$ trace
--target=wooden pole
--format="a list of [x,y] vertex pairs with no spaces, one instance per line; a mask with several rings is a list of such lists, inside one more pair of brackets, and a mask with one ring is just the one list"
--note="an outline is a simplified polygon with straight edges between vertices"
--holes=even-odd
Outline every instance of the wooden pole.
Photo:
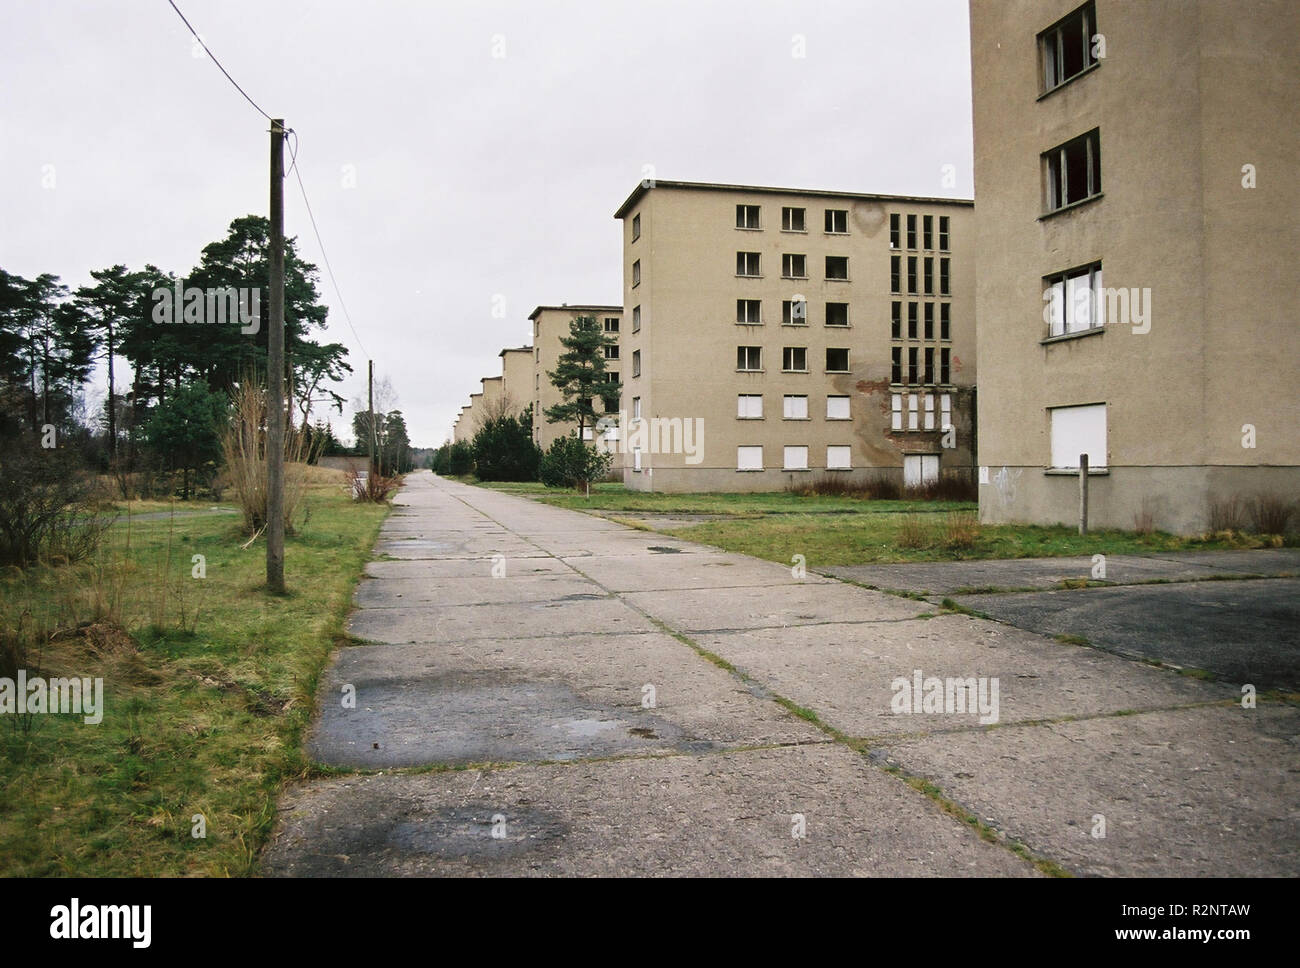
[[1088,528],[1088,493],[1089,483],[1088,479],[1089,467],[1089,456],[1085,453],[1080,455],[1079,511],[1079,535],[1086,535]]
[[284,275],[283,186],[284,174],[283,147],[285,132],[283,119],[273,119],[271,123],[270,190],[270,250],[269,254],[270,298],[268,345],[267,516],[267,587],[274,594],[285,593],[284,568],[284,536],[285,532],[283,474],[285,424],[284,395]]

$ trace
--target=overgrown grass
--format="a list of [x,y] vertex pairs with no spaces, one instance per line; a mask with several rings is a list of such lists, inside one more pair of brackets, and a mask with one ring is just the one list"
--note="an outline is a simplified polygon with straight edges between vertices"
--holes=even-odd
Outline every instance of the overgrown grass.
[[[16,876],[217,876],[250,874],[272,826],[276,798],[285,781],[305,774],[308,765],[301,746],[319,676],[342,631],[352,592],[387,507],[350,502],[333,473],[308,489],[308,523],[286,543],[287,597],[271,597],[264,592],[265,544],[260,540],[244,551],[238,514],[117,522],[98,561],[0,576],[0,618],[8,628],[21,613],[45,629],[63,630],[42,649],[42,673],[104,678],[103,723],[90,726],[74,715],[42,716],[26,737],[0,718],[0,872]],[[204,555],[206,578],[193,578],[193,555]],[[195,814],[206,819],[206,839],[192,836]]]

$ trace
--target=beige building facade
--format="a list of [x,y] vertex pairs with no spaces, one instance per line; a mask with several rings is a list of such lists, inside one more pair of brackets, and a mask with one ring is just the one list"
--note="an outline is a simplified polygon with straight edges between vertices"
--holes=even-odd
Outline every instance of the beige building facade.
[[632,489],[663,491],[774,491],[829,474],[854,479],[885,477],[913,485],[974,473],[975,351],[972,203],[967,200],[659,181],[639,184],[614,215],[623,222],[624,318],[621,337],[624,426],[620,428],[624,482]]
[[1266,494],[1291,499],[1300,491],[1300,328],[1295,320],[1300,232],[1293,189],[1300,181],[1300,3],[1193,0],[1010,0],[998,3],[971,0],[977,301],[979,390],[980,518],[990,522],[1074,523],[1078,517],[1080,453],[1089,455],[1090,527],[1132,528],[1147,523],[1179,534],[1207,531],[1213,507]]
[[[546,409],[564,402],[561,392],[551,383],[548,374],[555,369],[564,350],[559,340],[568,336],[571,322],[580,316],[592,316],[599,320],[607,335],[620,341],[607,348],[606,368],[618,380],[626,380],[621,353],[621,331],[623,311],[621,306],[597,304],[564,305],[558,306],[537,306],[529,317],[533,327],[533,360],[531,374],[534,440],[543,451],[547,450],[556,438],[566,435],[576,430],[576,424],[549,423],[544,415]],[[593,441],[599,436],[594,428],[587,428],[585,434],[587,441]],[[598,400],[594,405],[597,412],[601,412],[602,404]]]

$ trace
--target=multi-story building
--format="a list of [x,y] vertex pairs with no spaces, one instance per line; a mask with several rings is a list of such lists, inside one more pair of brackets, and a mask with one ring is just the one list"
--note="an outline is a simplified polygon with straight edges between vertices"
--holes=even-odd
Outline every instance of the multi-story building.
[[962,200],[659,181],[639,184],[614,215],[623,221],[625,323],[622,331],[623,478],[634,489],[668,491],[750,491],[779,489],[817,476],[888,477],[910,484],[928,483],[945,474],[973,474],[975,366],[972,201]]
[[1300,228],[1293,191],[1300,178],[1300,5],[1288,0],[1140,0],[1019,0],[997,3],[974,0],[970,3],[975,151],[980,495],[984,521],[1073,522],[1078,516],[1081,455],[1088,455],[1090,524],[1123,528],[1149,525],[1180,533],[1201,532],[1223,517],[1225,502],[1267,495],[1290,499],[1300,491],[1300,330],[1295,319]]
[[[548,374],[556,368],[560,355],[565,351],[559,340],[569,334],[571,321],[581,316],[590,316],[599,319],[606,333],[620,341],[606,348],[606,369],[614,380],[626,380],[625,368],[620,358],[621,342],[620,330],[623,311],[621,306],[564,304],[560,306],[539,306],[528,316],[533,325],[533,341],[532,392],[534,440],[545,451],[554,440],[576,430],[576,426],[548,422],[545,416],[546,409],[564,402],[560,391],[551,383]],[[583,433],[589,442],[595,439],[595,428],[587,427]],[[602,401],[598,400],[592,405],[598,413],[602,411]]]
[[527,409],[533,399],[534,354],[532,346],[504,348],[499,355],[502,362],[502,405],[507,415],[517,416]]

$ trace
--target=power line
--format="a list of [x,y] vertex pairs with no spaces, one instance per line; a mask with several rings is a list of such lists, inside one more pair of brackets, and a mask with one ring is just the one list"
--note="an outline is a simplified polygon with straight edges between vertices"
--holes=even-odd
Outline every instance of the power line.
[[[327,271],[347,323],[362,353],[366,354],[365,348],[353,324],[334,274],[310,205],[297,163],[299,137],[296,131],[291,128],[286,130],[286,135],[293,135],[294,141],[291,150],[291,162],[290,169],[298,182],[305,206]],[[167,1],[211,59],[241,95],[265,118],[273,123],[275,122],[243,89],[225,69],[192,26],[173,0]]]
[[303,200],[328,274],[332,283],[345,319],[362,353],[369,356],[353,324],[334,274],[313,213],[300,172],[296,165],[296,158],[298,151],[299,137],[296,132],[290,130],[294,137],[294,144],[291,149],[292,169],[299,185]]
[[265,118],[269,121],[273,120],[240,86],[221,64],[189,22],[173,0],[168,0],[170,5],[208,55],[230,82],[249,103]]

